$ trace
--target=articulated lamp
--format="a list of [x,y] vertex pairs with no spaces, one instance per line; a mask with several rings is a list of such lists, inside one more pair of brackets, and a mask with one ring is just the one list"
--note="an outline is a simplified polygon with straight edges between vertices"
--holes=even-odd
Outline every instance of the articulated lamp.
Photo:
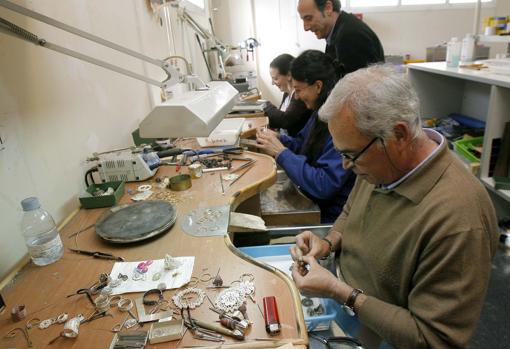
[[[88,62],[154,85],[160,87],[166,100],[156,105],[140,124],[140,136],[144,138],[193,137],[207,137],[223,118],[231,110],[237,99],[238,91],[227,82],[221,81],[214,81],[206,84],[196,76],[190,74],[188,63],[188,75],[183,75],[167,61],[171,58],[183,58],[181,57],[170,57],[164,60],[154,59],[63,23],[13,3],[7,0],[0,0],[0,6],[87,39],[155,65],[163,69],[168,78],[161,82],[108,63],[46,41],[10,22],[0,17],[0,31],[35,44]],[[187,89],[191,85],[198,86],[193,90]]]

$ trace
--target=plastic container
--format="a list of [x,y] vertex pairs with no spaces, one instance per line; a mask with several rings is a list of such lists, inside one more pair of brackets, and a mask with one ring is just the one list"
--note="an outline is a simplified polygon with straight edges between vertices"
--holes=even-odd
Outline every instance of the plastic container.
[[464,139],[453,142],[455,151],[469,161],[473,163],[475,162],[478,163],[480,162],[480,158],[475,155],[473,151],[473,147],[479,147],[483,146],[483,137],[477,137],[469,139]]
[[[240,251],[257,260],[271,265],[290,276],[289,267],[293,262],[288,249],[293,245],[291,244],[283,244],[279,245],[272,245],[245,247],[239,248]],[[312,298],[314,308],[320,304],[324,310],[324,314],[321,315],[309,316],[307,307],[303,305],[304,320],[308,331],[321,331],[329,329],[332,321],[336,318],[338,305],[334,300],[326,298]]]
[[[107,182],[99,184],[94,184],[90,185],[87,189],[87,194],[80,196],[79,200],[83,208],[95,208],[110,207],[116,204],[120,200],[124,193],[125,183],[122,181],[114,181],[112,182]],[[106,191],[110,187],[114,189],[114,193],[112,195],[98,196],[93,196],[92,193],[99,189]]]
[[447,67],[455,68],[459,66],[460,58],[461,54],[462,44],[458,39],[457,37],[454,37],[448,42],[447,47],[447,53],[446,57]]
[[471,63],[474,61],[475,57],[475,38],[473,34],[466,34],[465,38],[462,41],[461,57],[460,58],[461,64],[466,64]]
[[34,197],[30,197],[20,202],[24,212],[21,221],[21,228],[29,254],[34,264],[41,266],[47,265],[55,262],[61,258],[64,251],[62,242],[58,231],[54,221],[51,215],[41,207],[38,199]]

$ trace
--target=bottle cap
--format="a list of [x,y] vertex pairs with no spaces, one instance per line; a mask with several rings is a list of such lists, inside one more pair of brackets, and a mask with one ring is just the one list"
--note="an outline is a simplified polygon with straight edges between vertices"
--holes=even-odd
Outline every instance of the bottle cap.
[[40,208],[40,204],[38,199],[35,197],[30,197],[21,201],[21,205],[23,209],[23,211],[31,211]]

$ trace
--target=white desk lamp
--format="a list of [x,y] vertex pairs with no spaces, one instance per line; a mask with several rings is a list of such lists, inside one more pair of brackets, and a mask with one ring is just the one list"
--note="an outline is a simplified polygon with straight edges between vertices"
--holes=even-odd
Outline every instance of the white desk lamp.
[[[100,44],[157,66],[165,71],[167,78],[161,82],[97,59],[46,41],[8,21],[0,17],[0,31],[35,44],[85,61],[160,87],[166,97],[166,101],[156,104],[154,108],[145,118],[140,125],[140,136],[146,138],[191,137],[207,137],[229,111],[230,112],[237,99],[238,92],[230,83],[222,81],[214,81],[206,84],[196,76],[190,74],[189,64],[185,63],[189,73],[183,76],[167,61],[171,58],[183,58],[178,56],[168,58],[164,60],[154,59],[63,23],[13,3],[7,0],[0,0],[0,6]],[[189,84],[197,86],[194,90],[188,91]]]

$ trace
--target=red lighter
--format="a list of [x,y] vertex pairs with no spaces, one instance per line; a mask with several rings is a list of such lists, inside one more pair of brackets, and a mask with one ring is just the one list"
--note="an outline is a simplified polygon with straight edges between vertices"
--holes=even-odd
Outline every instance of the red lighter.
[[271,335],[276,335],[280,333],[281,327],[279,319],[278,311],[277,306],[276,299],[273,295],[268,297],[264,297],[263,299],[264,313],[265,325],[267,333]]

